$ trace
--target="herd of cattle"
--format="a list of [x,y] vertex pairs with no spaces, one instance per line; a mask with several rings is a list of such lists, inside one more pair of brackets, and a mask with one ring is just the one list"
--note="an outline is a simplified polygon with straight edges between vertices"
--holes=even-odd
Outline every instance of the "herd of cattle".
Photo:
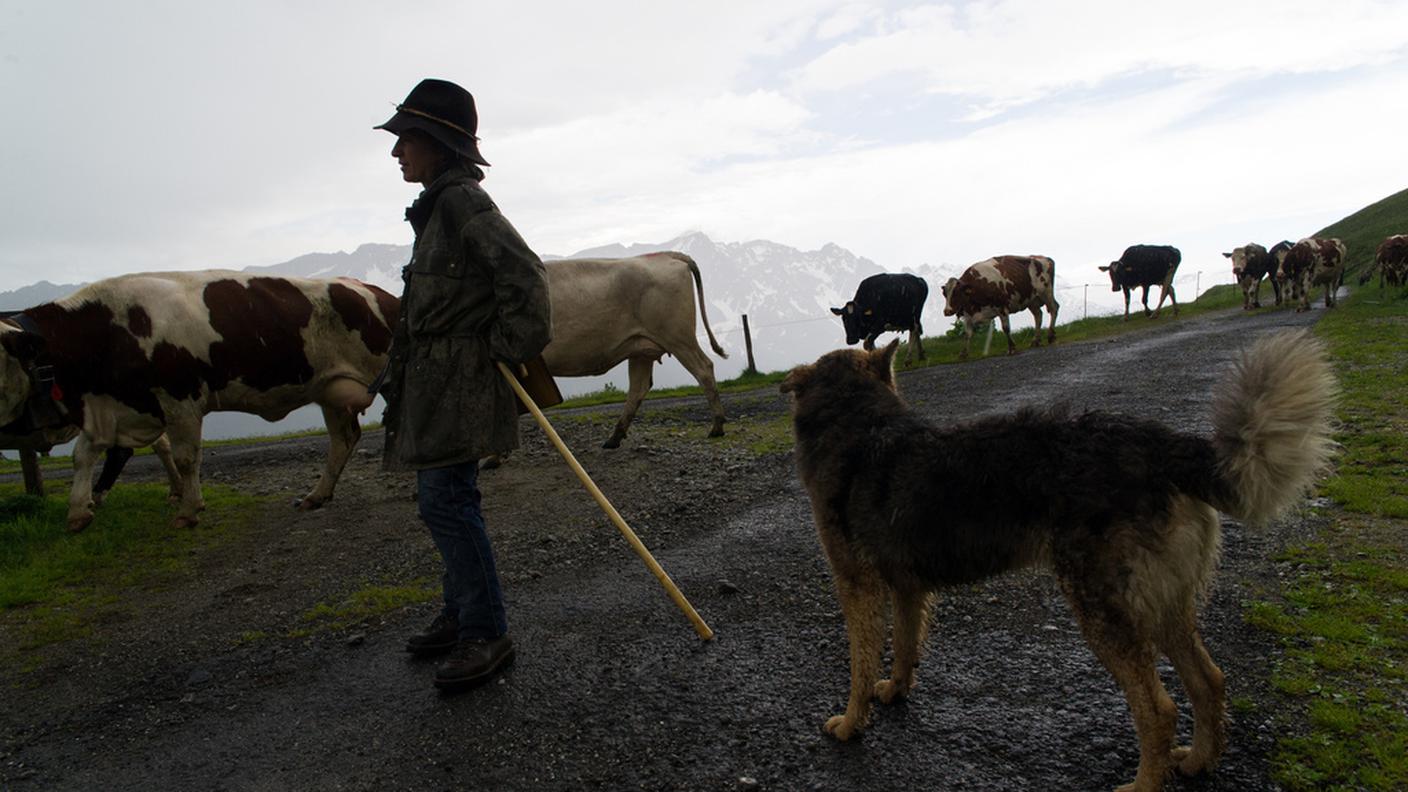
[[[214,411],[242,411],[277,420],[307,403],[320,405],[329,434],[329,451],[321,477],[297,507],[314,510],[328,501],[362,430],[357,417],[373,400],[368,388],[384,370],[399,309],[398,298],[376,287],[346,278],[326,280],[260,276],[228,271],[130,274],[90,284],[67,297],[0,319],[0,448],[43,448],[76,439],[67,527],[80,531],[93,520],[95,463],[110,454],[97,490],[110,486],[125,449],[151,446],[167,467],[177,525],[194,526],[203,507],[199,477],[203,418]],[[549,372],[560,377],[600,375],[628,360],[630,381],[625,407],[605,447],[619,446],[651,385],[652,368],[665,354],[674,355],[699,382],[714,417],[710,437],[723,434],[724,415],[711,362],[695,338],[696,309],[714,352],[726,356],[708,324],[699,268],[686,254],[669,252],[614,260],[557,260],[546,263],[553,310],[553,340],[543,353]],[[1013,354],[1009,315],[1030,310],[1036,322],[1032,346],[1040,346],[1041,310],[1048,313],[1047,342],[1056,339],[1055,263],[1046,256],[998,256],[978,262],[944,284],[945,316],[956,316],[966,331],[962,357],[967,357],[974,327],[998,318]],[[1252,243],[1228,252],[1247,309],[1259,307],[1261,281],[1269,278],[1278,305],[1286,294],[1307,311],[1313,288],[1324,285],[1326,307],[1332,306],[1344,273],[1345,247],[1338,239],[1307,239],[1266,248]],[[841,317],[848,342],[872,348],[878,335],[889,330],[910,332],[910,357],[924,357],[920,317],[929,289],[922,277],[886,274],[863,279],[853,300],[831,311]],[[1141,289],[1145,315],[1157,317],[1166,298],[1178,313],[1173,281],[1182,256],[1171,246],[1133,245],[1107,267],[1113,292],[1124,291],[1127,321],[1132,290]],[[1386,238],[1361,284],[1378,271],[1381,286],[1408,284],[1408,234]],[[1148,308],[1149,289],[1157,284],[1162,290],[1154,310]]]

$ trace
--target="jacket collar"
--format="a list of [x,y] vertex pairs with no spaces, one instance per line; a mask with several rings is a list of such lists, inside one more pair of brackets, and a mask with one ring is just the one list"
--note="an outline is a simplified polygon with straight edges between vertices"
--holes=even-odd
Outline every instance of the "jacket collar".
[[449,186],[467,181],[480,182],[484,177],[483,171],[476,166],[453,165],[441,173],[418,197],[412,205],[405,210],[405,218],[412,224],[415,235],[420,236],[429,220],[439,195]]

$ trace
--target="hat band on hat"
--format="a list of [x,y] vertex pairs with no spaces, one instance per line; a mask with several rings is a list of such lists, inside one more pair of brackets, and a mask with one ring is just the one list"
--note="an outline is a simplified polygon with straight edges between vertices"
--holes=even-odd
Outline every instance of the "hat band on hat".
[[452,122],[436,116],[402,105],[397,105],[395,110],[424,118],[446,126],[469,137],[473,140],[478,141],[478,137],[462,127]]

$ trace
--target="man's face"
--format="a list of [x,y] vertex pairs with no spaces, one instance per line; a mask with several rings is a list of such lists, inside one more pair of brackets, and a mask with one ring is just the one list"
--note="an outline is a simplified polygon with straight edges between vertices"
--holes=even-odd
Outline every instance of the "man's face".
[[428,185],[437,176],[441,163],[442,153],[438,144],[423,131],[411,129],[399,136],[390,154],[397,159],[405,181]]

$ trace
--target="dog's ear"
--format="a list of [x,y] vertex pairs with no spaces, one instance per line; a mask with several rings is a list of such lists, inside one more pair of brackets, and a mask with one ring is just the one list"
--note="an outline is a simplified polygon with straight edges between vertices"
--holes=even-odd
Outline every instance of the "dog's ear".
[[780,393],[799,393],[810,378],[815,368],[812,364],[798,366],[791,370],[779,387]]
[[894,339],[882,349],[876,350],[870,353],[869,363],[872,373],[885,384],[893,386],[893,360],[899,345],[899,339]]

